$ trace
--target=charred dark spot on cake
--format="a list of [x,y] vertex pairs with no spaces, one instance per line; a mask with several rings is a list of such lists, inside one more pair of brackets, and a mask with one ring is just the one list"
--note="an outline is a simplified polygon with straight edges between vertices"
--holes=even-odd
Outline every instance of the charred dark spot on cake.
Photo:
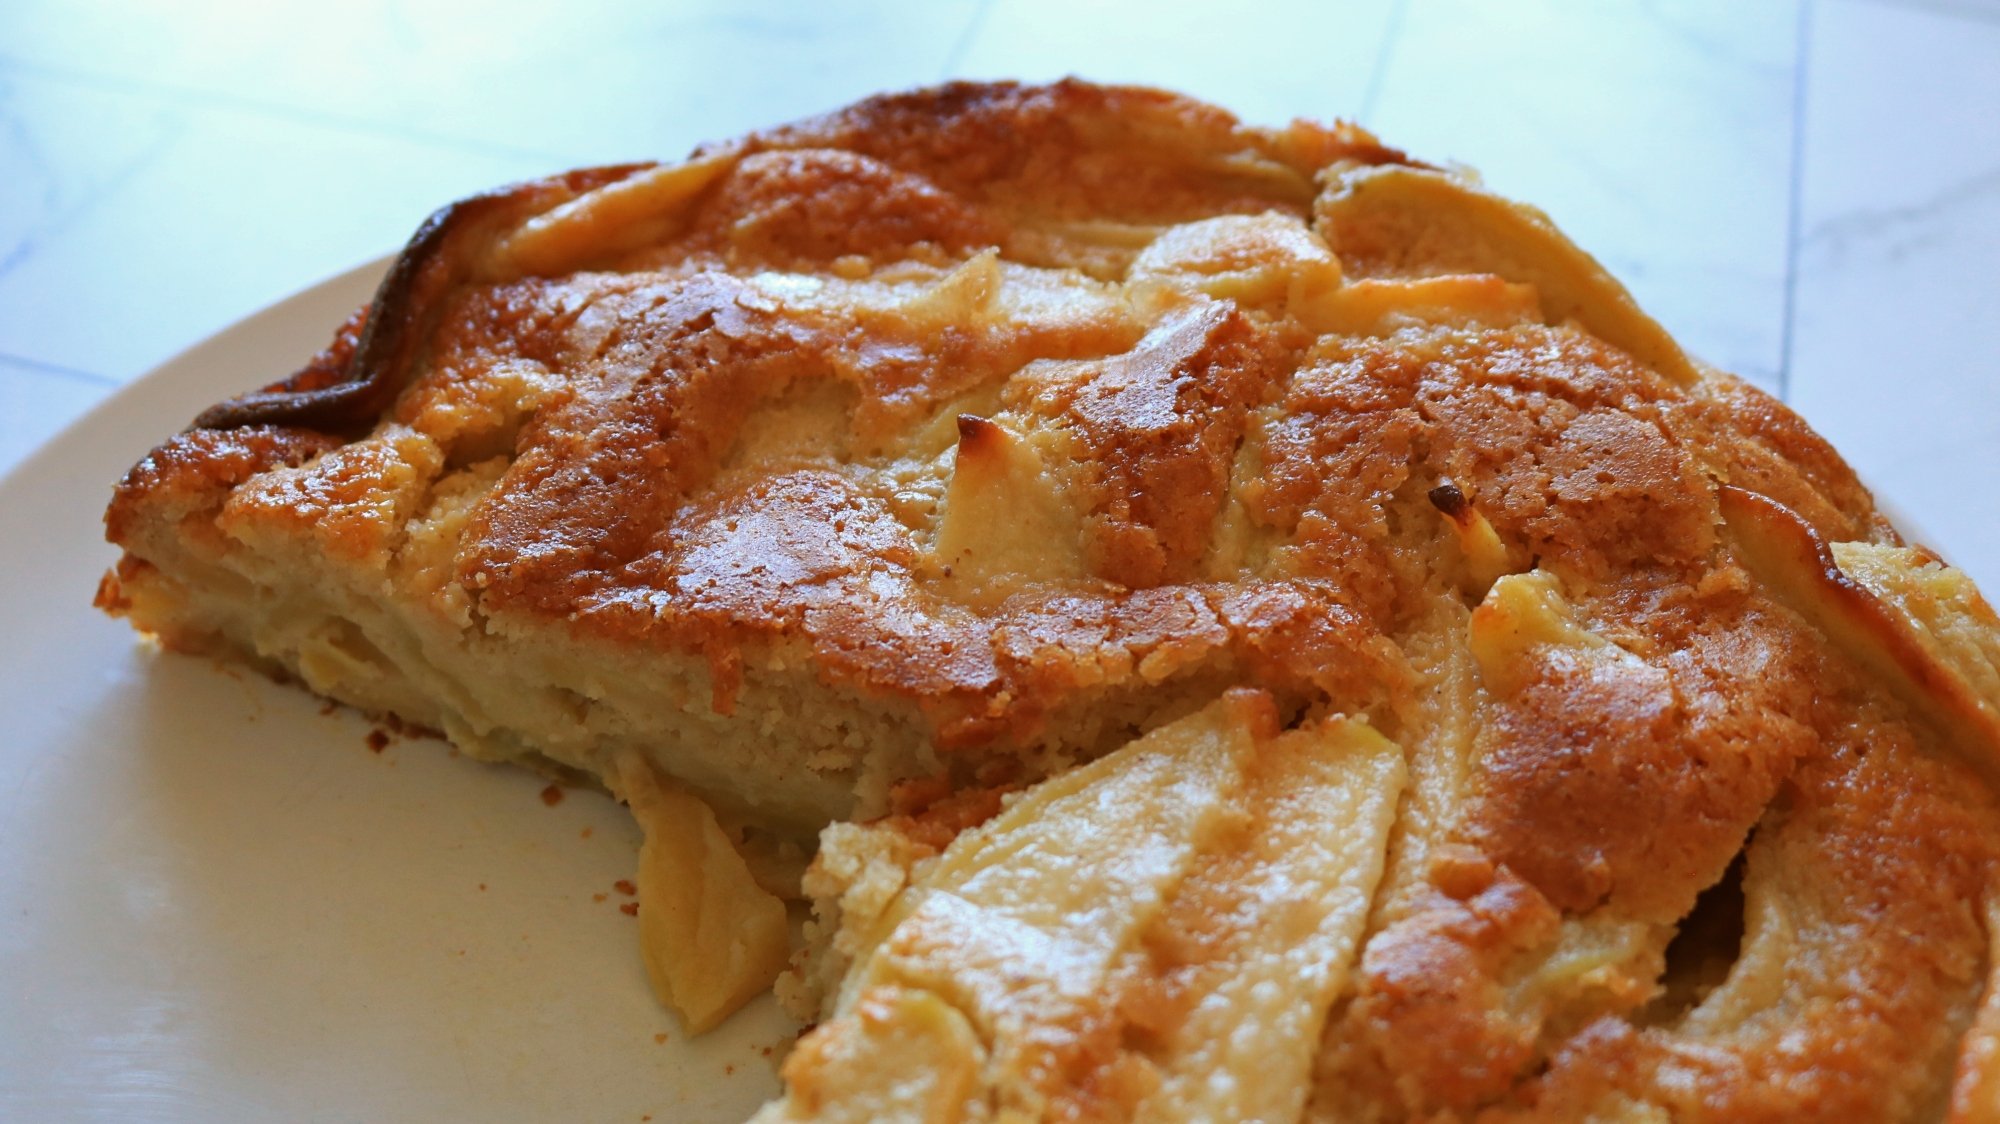
[[391,733],[400,738],[409,739],[446,740],[444,732],[432,726],[406,720],[392,713],[388,713],[381,716],[381,721]]
[[337,329],[332,340],[292,375],[263,389],[262,393],[304,393],[322,390],[348,380],[372,305],[365,302]]
[[260,424],[307,428],[352,439],[372,428],[414,378],[418,358],[451,294],[468,281],[497,279],[480,277],[495,237],[531,217],[652,165],[633,164],[582,170],[470,197],[437,210],[420,226],[379,285],[350,344],[342,344],[348,328],[316,360],[274,386],[220,403],[200,413],[191,424],[191,430],[232,430]]
[[412,738],[427,738],[436,742],[444,741],[444,730],[439,730],[434,726],[425,726],[420,722],[412,722],[395,714],[379,714],[373,717],[381,733],[390,738],[401,738],[406,741]]
[[988,419],[973,414],[961,414],[955,419],[961,456],[990,455],[997,452],[1006,440],[1005,432],[996,424]]
[[1470,502],[1457,485],[1447,479],[1431,489],[1426,494],[1429,501],[1441,514],[1455,522],[1463,522],[1469,515],[1471,508]]
[[371,752],[379,754],[395,741],[420,738],[439,740],[445,740],[444,734],[439,730],[417,723],[410,722],[392,713],[382,713],[372,716],[374,725],[365,737],[365,743]]

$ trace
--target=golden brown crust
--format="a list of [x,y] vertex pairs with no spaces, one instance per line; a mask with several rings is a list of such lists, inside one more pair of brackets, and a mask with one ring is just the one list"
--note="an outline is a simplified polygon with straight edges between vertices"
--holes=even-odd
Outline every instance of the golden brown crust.
[[1680,1120],[1912,1120],[1937,1109],[1983,968],[1984,928],[1970,905],[1989,892],[1994,847],[1991,800],[1958,794],[1965,775],[1917,754],[1907,732],[1836,704],[1822,708],[1826,754],[1797,768],[1763,826],[1749,872],[1753,914],[1759,897],[1786,894],[1780,884],[1811,887],[1792,894],[1785,918],[1757,919],[1767,926],[1794,926],[1799,934],[1750,930],[1743,955],[1754,956],[1760,940],[1792,949],[1789,986],[1745,1018],[1689,1019],[1678,1025],[1636,1028],[1609,1019],[1590,1027],[1555,1055],[1546,1074],[1528,1088],[1523,1109],[1497,1118],[1573,1119],[1612,1088],[1647,1088]]
[[[1313,1108],[1333,1119],[1570,1119],[1649,1106],[1683,1119],[1908,1119],[1936,1105],[1991,966],[1975,902],[1992,896],[1993,805],[1923,708],[1943,690],[1974,692],[1872,599],[1915,687],[1893,687],[1762,560],[1731,511],[1770,504],[1815,544],[1897,541],[1849,469],[1803,422],[1765,394],[1695,365],[1548,221],[1405,158],[1352,127],[1251,130],[1220,111],[1159,92],[1065,84],[961,84],[890,97],[699,151],[688,165],[605,169],[530,184],[441,211],[412,242],[366,315],[290,380],[216,408],[134,468],[107,513],[107,533],[130,552],[99,603],[141,617],[161,546],[311,557],[398,582],[473,627],[702,662],[707,708],[729,716],[780,672],[887,707],[940,774],[902,789],[897,830],[925,857],[995,814],[1000,789],[1030,783],[1244,684],[1269,692],[1275,722],[1361,714],[1403,745],[1413,781],[1352,978],[1332,1004]],[[1729,984],[1675,979],[1674,934],[1740,859],[1752,924]],[[1140,982],[1088,1027],[1178,1027],[1175,993]],[[1075,1101],[1115,1106],[1141,1094],[1107,1061]],[[412,577],[397,552],[416,533],[435,551]],[[868,750],[828,744],[842,769]]]
[[1122,586],[1149,587],[1192,577],[1209,548],[1212,527],[1226,500],[1232,460],[1243,434],[1247,409],[1289,368],[1284,354],[1242,314],[1224,304],[1214,304],[1165,321],[1127,354],[1011,380],[1006,393],[1011,403],[1076,435],[1078,488],[1091,496],[1084,539],[1096,573]]
[[[1322,151],[1311,165],[1292,163],[1285,145],[1244,127],[1222,110],[1157,90],[1095,86],[1072,80],[1045,86],[961,82],[919,91],[875,97],[831,114],[749,137],[741,143],[746,152],[819,147],[846,150],[918,173],[948,192],[1022,214],[1131,222],[1177,221],[1229,212],[1255,213],[1277,204],[1302,212],[1312,199],[1311,175],[1330,158]],[[1352,132],[1354,157],[1372,162],[1401,161],[1402,156]],[[1217,163],[1252,152],[1264,156],[1276,169]]]
[[293,467],[341,445],[340,439],[310,430],[254,425],[227,429],[193,429],[171,438],[134,466],[117,487],[105,517],[107,538],[120,543],[133,542],[147,522],[165,523],[170,527],[214,510],[231,491],[279,465]]
[[350,434],[369,428],[405,388],[418,353],[424,346],[445,294],[478,274],[494,237],[532,215],[639,170],[643,164],[576,171],[472,197],[440,209],[426,220],[393,264],[368,307],[360,330],[344,324],[333,345],[294,375],[267,388],[211,407],[194,420],[195,429],[229,429],[262,424],[282,424]]
[[1006,227],[973,203],[944,190],[925,177],[843,148],[830,147],[760,152],[745,156],[726,176],[689,224],[688,251],[715,253],[734,266],[811,267],[851,256],[889,260],[927,256],[953,258],[1002,241]]

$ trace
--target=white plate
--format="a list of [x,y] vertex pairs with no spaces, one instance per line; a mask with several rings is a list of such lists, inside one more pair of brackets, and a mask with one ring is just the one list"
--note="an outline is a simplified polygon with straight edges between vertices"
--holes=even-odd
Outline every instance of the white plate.
[[795,1029],[768,999],[694,1042],[651,997],[614,881],[632,875],[638,836],[626,813],[606,798],[577,792],[547,807],[533,775],[454,757],[440,741],[399,741],[379,755],[366,748],[367,722],[346,711],[325,714],[309,695],[198,659],[159,654],[89,604],[114,551],[102,541],[100,515],[113,482],[145,451],[209,404],[293,370],[369,292],[385,265],[379,261],[326,282],[231,327],[127,387],[0,480],[0,541],[8,552],[0,603],[0,1113],[7,1120],[584,1120],[740,1121],[777,1088],[772,1069]]

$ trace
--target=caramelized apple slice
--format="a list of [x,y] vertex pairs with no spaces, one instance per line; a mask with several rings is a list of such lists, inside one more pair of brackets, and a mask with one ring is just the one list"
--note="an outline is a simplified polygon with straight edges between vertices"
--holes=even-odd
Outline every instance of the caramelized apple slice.
[[1458,175],[1404,166],[1373,166],[1351,169],[1337,178],[1315,204],[1322,231],[1351,274],[1490,274],[1535,287],[1548,322],[1572,320],[1683,386],[1697,380],[1695,368],[1670,335],[1644,312],[1600,264],[1566,238],[1541,212],[1481,190]]
[[1190,718],[1162,728],[1108,757],[1041,784],[994,820],[954,841],[921,884],[905,894],[903,916],[852,980],[865,990],[889,982],[929,989],[966,1014],[992,1052],[990,1082],[996,1106],[1038,1116],[1064,1092],[1066,1072],[1078,1059],[1078,1027],[1107,1015],[1114,966],[1160,912],[1241,788],[1241,765],[1251,754],[1254,728],[1273,724],[1268,696],[1236,691]]
[[1468,644],[1479,669],[1482,682],[1491,693],[1503,697],[1516,693],[1535,674],[1537,649],[1560,649],[1569,660],[1638,662],[1634,656],[1582,625],[1553,574],[1537,570],[1504,576],[1495,581],[1469,621]]
[[492,251],[492,272],[501,276],[561,274],[653,243],[672,234],[689,210],[690,204],[735,163],[735,151],[727,149],[680,164],[658,166],[587,192],[525,222]]
[[1843,652],[1888,684],[1914,712],[1928,718],[1944,731],[1951,745],[1991,781],[2000,784],[2000,621],[1965,576],[1922,551],[1863,543],[1827,545],[1801,517],[1767,496],[1726,485],[1719,490],[1719,504],[1732,539],[1748,569],[1783,601],[1827,635]]
[[788,1098],[769,1104],[750,1124],[785,1124],[812,1120],[821,1124],[948,1124],[989,1118],[978,1095],[984,1052],[965,1017],[929,992],[889,986],[864,993],[851,1011],[819,1027],[801,1041],[782,1067]]
[[924,286],[913,298],[901,302],[897,309],[908,325],[915,330],[937,332],[985,325],[991,323],[995,300],[1003,287],[1005,275],[996,252],[989,250],[974,255],[932,283]]
[[1087,575],[1077,516],[1056,488],[1039,452],[1026,436],[999,423],[972,414],[958,417],[959,442],[934,550],[958,589],[974,592],[1020,574],[1051,581]]
[[1165,1046],[1151,1057],[1161,1083],[1134,1116],[1138,1121],[1295,1120],[1303,1109],[1327,1011],[1349,977],[1383,865],[1405,778],[1403,752],[1359,719],[1324,721],[1258,744],[1234,833],[1207,855],[1149,935],[1148,944],[1169,949],[1187,1016],[1174,1025],[1153,1028]]
[[1539,296],[1534,287],[1489,274],[1448,274],[1410,279],[1357,279],[1295,307],[1296,314],[1317,332],[1385,336],[1406,327],[1456,326],[1504,327],[1527,323],[1540,323],[1543,317]]
[[1483,596],[1499,578],[1520,568],[1520,558],[1499,537],[1489,521],[1452,481],[1446,480],[1427,492],[1428,500],[1445,518],[1453,533],[1465,566],[1464,582],[1468,592]]
[[706,1031],[769,987],[789,957],[789,927],[783,902],[759,886],[747,861],[740,855],[705,802],[660,778],[647,763],[630,756],[620,760],[619,775],[626,799],[644,831],[637,880],[641,949],[650,982],[661,1002],[680,1013],[692,1034]]
[[1154,282],[1176,289],[1253,306],[1288,306],[1293,309],[1314,305],[1341,286],[1341,265],[1323,241],[1298,219],[1275,211],[1259,215],[1230,215],[1174,226],[1149,244],[1135,260],[1126,278],[1133,283]]
[[1115,955],[1154,917],[1241,785],[1239,762],[1250,756],[1255,723],[1271,724],[1269,696],[1240,690],[1089,765],[1071,770],[1034,788],[992,821],[956,838],[931,870],[884,918],[891,929],[849,984],[850,993],[884,981],[926,986],[955,997],[987,1032],[1023,1041],[1098,993]]
[[[818,1089],[837,1087],[853,1111],[878,1111],[882,1120],[1095,1118],[1158,1121],[1294,1119],[1301,1110],[1323,1023],[1356,958],[1406,776],[1402,751],[1358,719],[1332,718],[1282,734],[1269,696],[1240,690],[1103,758],[1032,788],[992,821],[959,835],[934,862],[907,867],[909,883],[890,908],[841,921],[873,930],[869,939],[847,942],[859,960],[833,1017],[801,1047],[806,1060],[787,1066],[788,1099],[766,1110],[765,1122],[845,1119]],[[864,1056],[872,1045],[921,1037],[917,1023],[936,1024],[953,1067],[982,1058],[978,1089],[968,1095],[957,1080],[928,1085],[908,1066],[876,1066]],[[832,861],[858,840],[852,829],[827,835]],[[977,1042],[977,1050],[953,1045],[960,1020]],[[935,1109],[928,1117],[895,1106],[918,1101]]]

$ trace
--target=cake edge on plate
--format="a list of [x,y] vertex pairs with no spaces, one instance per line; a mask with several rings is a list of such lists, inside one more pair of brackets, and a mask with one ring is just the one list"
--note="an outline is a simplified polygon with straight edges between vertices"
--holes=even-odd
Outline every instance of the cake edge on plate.
[[[869,1107],[931,1119],[1064,1110],[1159,1114],[1210,1097],[1214,1112],[1403,1113],[1674,1111],[1688,1057],[1731,1075],[1716,1094],[1910,1114],[1955,1092],[1961,1119],[1990,1097],[1996,1002],[1983,921],[2000,750],[2000,621],[1961,575],[1902,542],[1840,459],[1779,403],[1694,361],[1546,217],[1341,126],[1258,130],[1171,94],[1070,84],[962,84],[880,99],[661,164],[577,171],[455,204],[423,226],[366,311],[291,379],[213,408],[134,467],[107,510],[107,535],[127,550],[97,599],[173,648],[246,660],[365,710],[440,729],[471,756],[521,762],[627,799],[647,831],[640,878],[649,976],[693,1028],[711,1025],[776,975],[810,837],[832,822],[805,886],[820,914],[787,1000],[830,1017],[793,1060],[775,1120]],[[1751,917],[1726,983],[1701,976],[1723,952],[1673,943],[1737,884]],[[1209,999],[1262,1031],[1296,1074],[1265,1090],[1222,1048]],[[1310,946],[1330,970],[1282,1004],[1244,981]],[[1261,913],[1256,887],[1318,879],[1324,914]],[[1940,950],[1937,974],[1885,956],[1887,924]],[[940,1053],[920,1089],[878,1063],[927,1039]],[[1246,838],[1246,807],[1314,864]],[[1813,1021],[1814,1005],[1894,994],[1894,1004]]]

